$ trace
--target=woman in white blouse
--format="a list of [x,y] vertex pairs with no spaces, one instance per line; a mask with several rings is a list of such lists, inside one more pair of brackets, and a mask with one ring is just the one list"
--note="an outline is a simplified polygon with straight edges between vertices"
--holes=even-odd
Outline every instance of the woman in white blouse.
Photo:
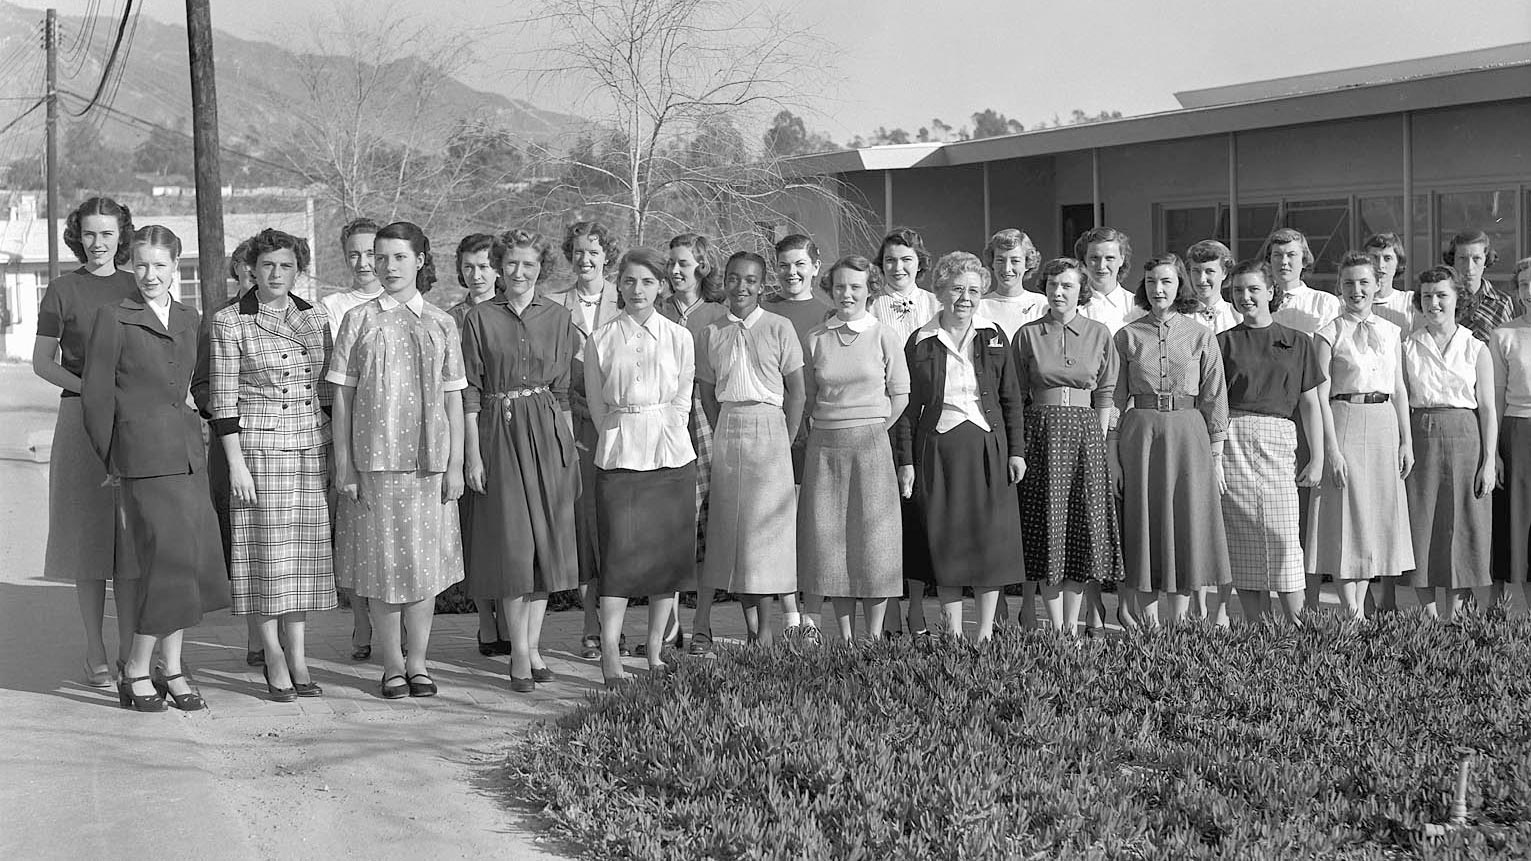
[[586,345],[584,371],[591,420],[598,433],[595,489],[600,556],[603,560],[600,593],[602,671],[608,686],[627,679],[618,651],[622,622],[630,597],[648,596],[649,620],[646,655],[651,672],[666,669],[661,653],[665,624],[675,609],[676,593],[693,582],[696,541],[695,454],[688,427],[695,371],[694,344],[689,330],[657,313],[657,303],[669,269],[667,258],[642,247],[624,254],[618,265],[619,300],[625,313],[594,331]]
[[1415,468],[1408,478],[1407,489],[1416,569],[1407,576],[1428,616],[1440,617],[1439,599],[1448,598],[1447,619],[1461,611],[1471,589],[1489,586],[1492,521],[1491,492],[1497,484],[1495,462],[1498,434],[1493,367],[1489,351],[1457,317],[1460,286],[1456,274],[1444,267],[1434,267],[1421,274],[1415,300],[1422,325],[1403,342],[1403,360],[1411,407],[1410,419],[1415,452]]

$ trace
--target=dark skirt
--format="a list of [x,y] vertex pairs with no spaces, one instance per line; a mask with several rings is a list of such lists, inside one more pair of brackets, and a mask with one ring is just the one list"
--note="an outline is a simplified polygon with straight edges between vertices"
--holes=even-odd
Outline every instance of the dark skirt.
[[1492,532],[1492,502],[1490,496],[1478,497],[1473,492],[1482,446],[1474,409],[1414,409],[1410,416],[1415,458],[1414,468],[1405,482],[1416,569],[1405,574],[1409,586],[1463,589],[1490,585],[1490,544]]
[[1123,473],[1124,502],[1122,528],[1122,543],[1127,586],[1139,591],[1181,592],[1231,583],[1230,564],[1219,492],[1212,466],[1211,443],[1203,414],[1197,410],[1160,411],[1131,409],[1124,412],[1119,423],[1119,455]]
[[490,399],[478,415],[479,443],[485,466],[485,493],[467,492],[463,536],[466,593],[473,598],[488,599],[574,589],[580,581],[580,552],[576,547],[576,501],[580,479],[573,438],[560,417],[557,403],[550,392],[506,401]]
[[874,598],[899,597],[903,592],[902,536],[901,521],[890,514],[899,501],[896,473],[887,437],[881,423],[840,429],[815,428],[809,432],[804,477],[797,506],[798,564],[799,587],[806,593],[831,597]]
[[647,470],[597,470],[595,495],[601,557],[606,560],[599,583],[600,595],[631,598],[661,595],[688,589],[695,583],[695,503],[696,469],[694,461],[682,467]]
[[1528,570],[1531,566],[1531,507],[1531,418],[1505,417],[1500,429],[1500,452],[1504,465],[1504,485],[1494,492],[1493,502],[1494,514],[1493,531],[1497,539],[1493,544],[1493,580],[1520,585],[1528,581]]
[[930,548],[926,568],[905,571],[905,576],[934,583],[939,587],[972,587],[976,589],[996,589],[1025,579],[1017,494],[1008,481],[1007,458],[996,433],[983,430],[968,421],[945,433],[930,433],[917,449],[915,495]]
[[138,601],[139,620],[136,633],[159,637],[199,625],[204,613],[230,606],[230,591],[216,517],[212,509],[206,472],[179,475],[122,479],[121,488],[127,526],[140,573]]
[[599,547],[597,507],[595,499],[596,485],[594,455],[599,439],[598,430],[588,417],[575,416],[572,421],[575,440],[578,444],[577,454],[579,490],[573,508],[577,554],[577,584],[584,584],[601,577],[602,562]]
[[1105,459],[1105,445],[1098,414],[1090,407],[1044,406],[1029,408],[1025,416],[1027,473],[1019,486],[1021,526],[1028,578],[1058,585],[1064,579],[1082,582],[1116,582],[1123,578],[1115,503]]
[[50,456],[48,499],[49,527],[45,548],[44,578],[67,580],[106,580],[118,577],[129,579],[137,576],[132,557],[131,543],[123,528],[117,490],[106,483],[106,468],[92,447],[85,430],[81,398],[65,397],[59,400]]

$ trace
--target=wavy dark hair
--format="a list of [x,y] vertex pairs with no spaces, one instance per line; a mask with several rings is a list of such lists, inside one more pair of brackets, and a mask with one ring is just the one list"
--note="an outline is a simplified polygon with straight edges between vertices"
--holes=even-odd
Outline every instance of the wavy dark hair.
[[1495,266],[1499,259],[1498,253],[1493,246],[1492,239],[1482,229],[1470,228],[1458,232],[1444,245],[1441,258],[1443,263],[1450,266],[1455,266],[1456,247],[1480,244],[1485,245],[1485,269]]
[[812,261],[817,264],[821,258],[818,247],[812,238],[805,234],[795,233],[785,236],[774,244],[774,253],[778,256],[789,251],[798,250],[805,250]]
[[1065,272],[1077,271],[1080,282],[1077,304],[1082,307],[1088,305],[1095,295],[1095,291],[1091,284],[1084,264],[1078,259],[1071,257],[1062,257],[1052,259],[1040,265],[1036,272],[1038,289],[1045,294],[1047,281]]
[[1239,262],[1233,266],[1228,276],[1225,286],[1225,290],[1232,290],[1231,286],[1236,277],[1250,275],[1254,275],[1260,278],[1270,292],[1269,312],[1275,313],[1284,303],[1286,298],[1286,292],[1283,286],[1275,280],[1266,260],[1252,259]]
[[580,237],[585,236],[593,238],[599,243],[606,257],[606,270],[610,271],[622,254],[623,249],[619,241],[613,236],[610,228],[600,221],[579,221],[568,226],[563,237],[562,250],[565,261],[573,262],[574,242]]
[[1457,298],[1455,316],[1455,322],[1464,326],[1471,319],[1473,310],[1478,300],[1478,294],[1468,294],[1462,276],[1454,268],[1443,265],[1436,265],[1422,271],[1417,277],[1416,284],[1419,289],[1413,290],[1412,305],[1417,310],[1422,311],[1422,288],[1427,285],[1445,282],[1451,284]]
[[1135,303],[1138,307],[1146,310],[1152,308],[1146,297],[1146,286],[1148,275],[1158,266],[1171,266],[1175,271],[1178,282],[1176,298],[1172,308],[1179,313],[1190,313],[1196,311],[1201,305],[1193,294],[1188,272],[1181,258],[1174,254],[1162,254],[1150,258],[1144,262],[1142,269],[1143,275],[1135,291]]
[[245,258],[253,240],[252,236],[240,242],[228,258],[226,276],[230,280],[237,282],[239,280],[237,267],[241,265],[246,266],[248,272],[250,268]]
[[299,271],[306,271],[310,265],[311,253],[307,240],[284,231],[272,228],[265,228],[246,241],[243,261],[253,272],[260,257],[268,253],[281,250],[293,251]]
[[[465,288],[469,287],[462,276],[462,260],[466,255],[484,251],[491,251],[491,265],[493,265],[492,250],[496,240],[493,235],[481,233],[474,233],[466,236],[460,241],[455,253],[454,262],[454,268],[459,285]],[[499,291],[500,287],[498,274],[495,276],[495,290]],[[499,266],[494,266],[497,271]]]
[[83,219],[90,216],[104,216],[116,219],[118,226],[117,247],[114,256],[114,263],[119,266],[127,263],[131,256],[131,242],[136,235],[130,208],[110,198],[98,196],[87,199],[67,216],[62,239],[81,264],[87,262],[81,234]]
[[914,251],[917,259],[916,283],[926,275],[931,265],[931,256],[920,233],[909,227],[896,227],[884,236],[873,259],[874,264],[882,274],[883,269],[883,260],[885,252],[890,245],[901,245]]
[[416,276],[416,289],[423,294],[430,291],[437,281],[434,262],[429,240],[419,226],[411,222],[402,221],[392,223],[378,230],[373,241],[388,239],[407,241],[415,253],[423,255],[424,261]]
[[538,232],[521,228],[513,228],[497,236],[490,250],[491,263],[498,273],[503,271],[504,262],[514,248],[528,248],[534,250],[538,255],[540,267],[536,284],[540,284],[550,275],[557,261],[557,254],[550,240]]
[[701,297],[708,302],[721,303],[724,299],[724,292],[721,282],[722,271],[718,267],[715,254],[707,237],[697,233],[682,233],[672,238],[667,245],[670,250],[683,247],[690,249],[697,261],[696,275]]

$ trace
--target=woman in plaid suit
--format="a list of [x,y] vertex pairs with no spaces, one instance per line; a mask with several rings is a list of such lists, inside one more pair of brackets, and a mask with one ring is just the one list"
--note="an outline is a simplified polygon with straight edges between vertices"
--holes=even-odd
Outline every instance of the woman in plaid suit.
[[[230,572],[234,615],[259,615],[268,690],[277,702],[322,694],[305,665],[305,613],[337,607],[326,494],[330,447],[329,407],[332,388],[323,379],[331,347],[325,312],[291,293],[297,277],[310,263],[307,241],[268,227],[252,239],[245,260],[254,275],[255,287],[214,315],[212,329],[211,407],[213,432],[219,437],[229,465],[231,524]],[[287,636],[278,637],[278,622]]]

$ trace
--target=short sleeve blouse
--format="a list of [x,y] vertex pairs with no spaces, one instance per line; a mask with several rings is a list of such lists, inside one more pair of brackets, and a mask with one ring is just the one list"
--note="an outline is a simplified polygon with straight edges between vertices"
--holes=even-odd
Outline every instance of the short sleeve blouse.
[[1223,360],[1230,410],[1286,418],[1295,414],[1302,394],[1316,387],[1325,379],[1311,338],[1298,331],[1279,324],[1274,323],[1257,329],[1241,324],[1218,335],[1218,341]]
[[1467,326],[1458,326],[1443,350],[1439,348],[1433,336],[1422,326],[1403,342],[1403,364],[1410,406],[1422,408],[1461,408],[1474,409],[1478,407],[1476,387],[1476,363],[1486,345]]
[[1329,371],[1332,394],[1393,393],[1397,383],[1395,375],[1401,336],[1399,327],[1373,314],[1361,322],[1349,314],[1343,314],[1318,331],[1315,336],[1323,339],[1332,349]]
[[39,304],[36,336],[58,339],[60,348],[60,366],[71,374],[82,376],[89,339],[99,308],[139,295],[132,273],[117,270],[106,276],[97,276],[82,267],[52,280]]

